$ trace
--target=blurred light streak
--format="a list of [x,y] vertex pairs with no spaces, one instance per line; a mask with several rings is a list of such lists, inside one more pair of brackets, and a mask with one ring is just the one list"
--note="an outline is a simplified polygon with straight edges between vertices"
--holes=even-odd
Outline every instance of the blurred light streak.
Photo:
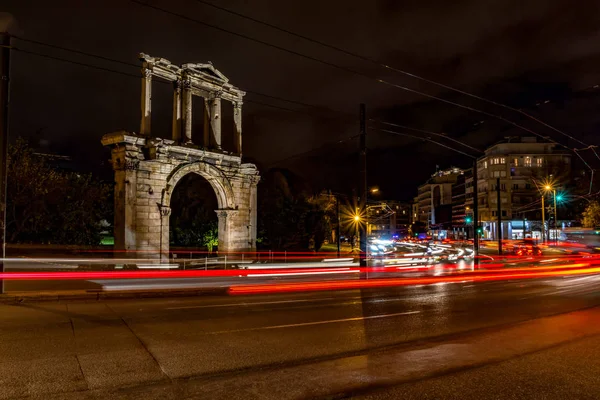
[[[394,278],[351,281],[352,280],[340,281],[286,283],[255,285],[244,285],[232,286],[228,289],[228,293],[233,295],[279,293],[313,291],[342,290],[376,288],[387,287],[417,285],[427,285],[445,283],[459,283],[465,281],[466,276],[446,276],[442,277],[404,278]],[[483,274],[473,274],[468,277],[468,281],[476,282],[521,279],[531,279],[572,275],[595,274],[600,273],[600,267],[592,267],[588,268],[554,271],[511,273]]]

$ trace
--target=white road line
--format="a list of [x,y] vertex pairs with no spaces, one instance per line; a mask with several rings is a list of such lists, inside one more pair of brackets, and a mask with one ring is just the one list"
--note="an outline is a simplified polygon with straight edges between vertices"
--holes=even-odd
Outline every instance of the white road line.
[[323,300],[328,300],[337,299],[337,297],[327,297],[329,298],[311,299],[304,299],[292,300],[280,301],[258,302],[244,303],[222,304],[209,305],[187,306],[166,308],[167,310],[188,309],[204,308],[223,307],[245,306],[260,305],[282,304],[289,303],[317,302]]
[[233,330],[216,331],[212,332],[208,332],[205,334],[215,334],[232,333],[252,331],[277,329],[297,327],[319,325],[335,323],[349,322],[374,319],[387,318],[420,313],[420,311],[411,311],[402,313],[386,314],[361,317],[349,318],[343,319],[331,320],[292,324],[270,326],[253,328],[249,328]]

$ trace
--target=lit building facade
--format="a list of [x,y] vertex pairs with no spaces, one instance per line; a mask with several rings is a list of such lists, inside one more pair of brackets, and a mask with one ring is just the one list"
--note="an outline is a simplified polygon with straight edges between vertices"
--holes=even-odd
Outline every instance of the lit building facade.
[[439,170],[431,176],[429,180],[418,188],[418,195],[414,198],[413,215],[414,220],[423,224],[436,235],[436,232],[443,231],[445,236],[447,230],[451,228],[452,224],[453,186],[457,183],[459,176],[464,175],[464,170],[455,167],[444,170]]
[[[478,180],[477,196],[479,208],[479,224],[483,230],[483,237],[489,239],[497,239],[498,214],[502,221],[502,237],[506,239],[518,239],[526,237],[540,238],[541,234],[541,182],[552,180],[557,187],[570,181],[571,155],[552,143],[540,142],[534,137],[520,137],[518,138],[509,138],[504,142],[496,144],[486,149],[485,155],[477,160]],[[464,214],[472,216],[473,200],[473,176],[465,178],[465,207],[470,210]],[[500,194],[500,203],[498,203],[498,190]]]

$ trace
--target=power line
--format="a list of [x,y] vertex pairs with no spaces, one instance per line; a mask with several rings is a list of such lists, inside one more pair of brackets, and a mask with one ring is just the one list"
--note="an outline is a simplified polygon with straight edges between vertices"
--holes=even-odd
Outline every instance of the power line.
[[[112,69],[98,66],[91,64],[75,61],[63,58],[21,49],[13,46],[12,49],[23,53],[48,59],[72,64],[80,66],[87,67],[101,71],[114,73],[138,79],[140,79],[140,76],[133,74]],[[331,142],[327,142],[320,146],[304,152],[296,154],[281,160],[276,161],[276,164],[314,152],[315,151],[332,144],[340,144],[354,138],[358,137],[360,135],[355,135],[348,138]],[[307,112],[292,109],[252,100],[246,100],[244,101],[291,112],[306,114],[315,117]],[[168,84],[168,82],[159,80],[160,83]],[[276,165],[272,163],[266,166]]]
[[470,149],[480,153],[484,153],[484,151],[469,145],[463,142],[448,136],[442,133],[438,133],[426,130],[419,129],[406,126],[389,122],[378,120],[373,119],[369,119],[369,121],[395,127],[409,130],[423,133],[444,138],[454,142]]
[[409,137],[430,142],[445,148],[464,155],[468,157],[473,159],[477,159],[477,157],[439,142],[434,140],[430,138],[422,137],[415,135],[393,131],[381,128],[368,127],[371,130],[378,131],[392,134],[396,135]]
[[304,40],[368,62],[378,66],[428,83],[449,90],[507,109],[511,111],[516,112],[553,130],[585,146],[589,145],[580,140],[529,114],[521,110],[468,92],[418,75],[380,62],[371,58],[313,38],[292,31],[259,19],[251,17],[242,13],[202,0],[194,0],[197,2],[213,8],[262,25],[270,28]]
[[139,79],[140,75],[125,72],[103,67],[98,66],[91,64],[70,60],[63,58],[49,55],[41,53],[34,52],[15,47],[12,49],[22,53],[23,53],[45,58],[57,61],[65,62],[77,65],[91,68],[107,72],[110,72]]
[[175,12],[137,0],[129,0],[132,2],[141,6],[145,7],[201,25],[217,30],[251,41],[291,54],[347,72],[355,75],[364,77],[370,80],[425,97],[436,100],[501,120],[513,126],[568,149],[570,148],[562,144],[501,116],[458,103],[416,90],[375,77],[369,75],[334,63],[311,56],[277,45],[237,32],[227,29]]
[[[70,52],[86,56],[100,59],[111,62],[117,63],[128,66],[139,68],[140,65],[116,59],[103,56],[96,54],[74,49],[61,46],[54,44],[28,39],[18,36],[12,36],[21,41],[39,45],[48,47],[53,48],[58,50]],[[23,51],[22,49],[19,50]]]
[[[23,38],[19,36],[12,36],[19,40],[30,43],[48,47],[63,51],[71,52],[77,54],[120,64],[130,67],[140,68],[139,64],[132,63],[88,52],[83,51],[45,42]],[[284,98],[260,92],[245,89],[245,92],[265,97],[306,107],[312,108],[323,109],[323,107],[294,100]],[[98,69],[101,69],[101,67],[92,66],[81,62],[80,65],[87,66]],[[337,113],[343,113],[339,111],[328,109],[326,110]],[[25,52],[29,51],[13,48]],[[52,58],[52,56],[44,56],[48,58]],[[162,80],[158,82],[164,83]],[[74,60],[73,63],[77,63]],[[263,102],[258,104],[264,104]]]
[[[19,40],[74,53],[113,62],[132,67],[139,68],[139,65],[112,58],[107,57],[45,42],[27,39],[15,36]],[[429,97],[473,111],[482,113],[491,117],[500,119],[510,124],[520,127],[520,126],[505,118],[489,113],[433,96],[426,94],[421,94]],[[306,107],[310,107],[319,109],[323,107],[314,105],[267,94],[246,90],[250,93]],[[466,147],[473,149],[473,147],[442,134],[420,130],[419,129],[388,123],[389,125],[417,131],[447,138],[449,140],[457,142]],[[120,74],[134,76],[134,75],[84,63],[73,61],[69,61],[73,63],[97,69],[120,73]],[[278,108],[287,111],[296,112],[300,111],[272,105],[256,101],[246,100],[246,101],[264,105],[274,108]],[[537,133],[527,128],[521,127],[527,131],[544,139],[548,140],[550,139]],[[48,58],[60,60],[61,59],[52,56],[44,55],[37,53],[37,55]],[[590,165],[578,154],[577,154],[582,161],[591,169]],[[571,149],[555,141],[550,141],[554,143],[570,150]],[[328,110],[338,113],[348,116],[348,114],[333,110]],[[153,6],[149,6],[153,9],[164,10]],[[600,156],[594,151],[595,156],[600,160]],[[130,0],[136,3],[146,5],[135,0]],[[400,85],[390,84],[397,87],[404,88]],[[416,93],[420,93],[411,89],[405,88]],[[260,42],[266,45],[271,45],[265,42]],[[284,51],[290,51],[283,48],[279,48]],[[294,54],[303,55],[299,53],[293,52]],[[180,14],[173,13],[178,17]],[[244,38],[252,39],[243,35]],[[213,27],[213,25],[207,24],[208,26]],[[227,30],[226,32],[236,33]],[[475,150],[481,152],[481,150],[477,149]],[[27,52],[25,50],[20,51]],[[164,82],[159,80],[163,84]]]
[[356,138],[360,136],[360,134],[356,134],[346,138],[334,141],[327,142],[317,147],[304,152],[295,154],[291,156],[266,164],[267,167],[269,167],[288,161],[292,159],[310,154],[323,148],[332,145],[341,144]]
[[[117,63],[131,67],[139,68],[139,65],[112,58],[44,42],[16,37],[20,40],[60,50]],[[79,62],[45,54],[38,53],[13,47],[15,50],[49,59],[66,62],[103,71],[116,73],[121,75],[139,78],[139,75],[116,70],[87,63]],[[589,195],[593,186],[593,179],[594,171],[578,152],[578,149],[571,149],[555,141],[541,135],[527,128],[521,127],[523,129],[533,134],[574,152],[581,160],[591,172]],[[418,129],[396,124],[389,123],[381,121],[376,121],[378,122],[389,125],[442,137],[460,144],[480,152],[480,150],[466,144],[443,134]],[[498,118],[518,127],[520,126],[502,117],[466,106],[425,94],[422,95],[430,97],[452,104],[496,118]],[[247,91],[249,93],[272,98],[278,100],[300,105],[305,107],[318,108],[322,108],[314,105],[257,92]],[[290,112],[302,113],[312,115],[309,113],[257,101],[246,99],[247,102],[254,103]],[[594,153],[600,161],[600,157],[593,146],[588,146]],[[160,80],[156,80],[161,83],[169,83]],[[341,114],[339,111],[329,110]],[[392,84],[401,88],[401,86]],[[342,113],[346,116],[349,114]],[[421,92],[413,91],[417,93]]]

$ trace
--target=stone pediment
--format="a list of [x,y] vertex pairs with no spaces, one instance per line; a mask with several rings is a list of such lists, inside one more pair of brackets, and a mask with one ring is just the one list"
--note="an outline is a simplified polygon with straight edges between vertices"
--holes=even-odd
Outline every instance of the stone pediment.
[[223,74],[213,66],[211,62],[206,63],[187,63],[182,65],[182,69],[185,70],[192,75],[199,77],[202,77],[208,80],[215,81],[220,84],[224,84],[228,83],[229,79]]

